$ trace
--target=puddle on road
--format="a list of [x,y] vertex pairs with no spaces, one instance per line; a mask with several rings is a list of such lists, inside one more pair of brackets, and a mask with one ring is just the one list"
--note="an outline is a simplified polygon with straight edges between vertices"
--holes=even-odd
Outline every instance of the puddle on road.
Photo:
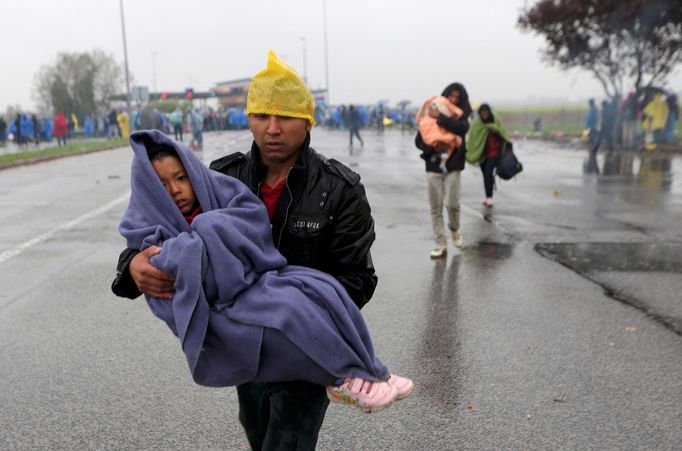
[[512,245],[507,243],[485,242],[477,242],[475,246],[470,246],[466,249],[467,251],[476,250],[480,256],[481,259],[486,260],[500,260],[509,258],[512,254]]

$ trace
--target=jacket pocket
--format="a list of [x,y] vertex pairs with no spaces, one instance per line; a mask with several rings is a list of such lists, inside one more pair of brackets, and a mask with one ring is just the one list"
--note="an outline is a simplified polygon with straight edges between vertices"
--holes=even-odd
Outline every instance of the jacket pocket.
[[286,226],[287,235],[289,235],[287,242],[287,258],[291,264],[298,264],[307,266],[318,267],[321,263],[321,252],[324,248],[324,238],[331,222],[329,218],[322,216],[319,214],[299,214],[291,216]]

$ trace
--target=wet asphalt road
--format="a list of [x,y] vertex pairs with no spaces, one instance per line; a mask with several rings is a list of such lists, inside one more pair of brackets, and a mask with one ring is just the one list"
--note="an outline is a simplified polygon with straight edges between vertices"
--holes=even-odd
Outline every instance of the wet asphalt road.
[[[376,222],[377,241],[372,251],[380,282],[373,300],[364,310],[379,356],[393,370],[415,379],[415,395],[374,416],[338,405],[330,406],[320,437],[319,450],[590,449],[680,449],[682,441],[682,227],[682,160],[600,155],[597,175],[584,160],[585,152],[533,141],[517,141],[516,149],[525,169],[516,180],[499,183],[494,209],[482,208],[483,190],[480,169],[470,166],[462,174],[462,230],[466,244],[460,252],[451,246],[446,260],[432,261],[428,255],[432,245],[423,167],[409,133],[364,131],[365,147],[349,151],[346,133],[314,129],[313,147],[352,166],[363,178]],[[193,385],[176,340],[141,301],[118,300],[109,291],[117,256],[124,244],[116,229],[127,199],[131,150],[121,149],[0,171],[0,396],[0,450],[66,449],[248,449],[238,421],[235,389],[209,389]],[[249,132],[206,134],[203,157],[206,162],[232,151],[249,149]]]

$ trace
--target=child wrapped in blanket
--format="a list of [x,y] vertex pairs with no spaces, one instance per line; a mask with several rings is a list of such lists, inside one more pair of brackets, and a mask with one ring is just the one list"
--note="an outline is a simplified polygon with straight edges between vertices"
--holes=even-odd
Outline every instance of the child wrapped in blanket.
[[145,296],[153,314],[164,321],[179,339],[195,383],[208,386],[230,386],[249,382],[268,382],[302,380],[325,385],[330,401],[354,405],[367,412],[374,412],[410,395],[414,386],[411,380],[390,373],[375,355],[367,327],[358,309],[338,281],[328,274],[310,268],[289,265],[273,244],[267,211],[263,202],[238,180],[207,169],[188,148],[157,131],[143,131],[132,134],[130,140],[135,155],[132,166],[132,194],[119,228],[129,248],[143,249],[151,245],[162,246],[162,251],[151,259],[152,264],[176,278],[174,298],[170,301]]
[[416,119],[420,133],[425,144],[434,148],[440,153],[433,158],[440,158],[439,166],[442,172],[447,173],[446,162],[453,152],[462,145],[462,138],[455,134],[446,130],[437,124],[437,120],[439,113],[448,117],[459,118],[463,115],[463,111],[452,103],[446,98],[442,96],[435,96],[428,99],[417,112]]

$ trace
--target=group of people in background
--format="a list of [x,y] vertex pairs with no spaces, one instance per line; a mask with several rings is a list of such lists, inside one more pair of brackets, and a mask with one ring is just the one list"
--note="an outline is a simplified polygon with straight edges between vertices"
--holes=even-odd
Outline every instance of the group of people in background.
[[358,129],[365,128],[373,128],[382,134],[387,126],[399,126],[401,131],[413,131],[416,126],[414,118],[416,110],[408,107],[410,102],[406,101],[399,102],[395,108],[389,108],[386,101],[381,101],[371,106],[354,104],[331,106],[322,104],[317,106],[315,114],[317,123],[332,129],[340,129],[344,128],[350,131],[354,128]]
[[[427,191],[435,247],[429,256],[434,259],[443,258],[447,253],[447,236],[450,235],[454,247],[460,248],[464,241],[460,226],[460,208],[461,172],[465,167],[466,162],[480,167],[483,177],[485,196],[482,204],[487,208],[493,208],[493,193],[495,186],[495,176],[501,156],[511,141],[502,124],[500,116],[493,111],[489,104],[484,103],[474,112],[469,101],[469,96],[464,86],[460,83],[452,83],[445,88],[440,95],[429,98],[418,111],[415,118],[418,125],[418,130],[415,140],[415,145],[421,152],[421,157],[425,162],[427,178]],[[446,213],[448,233],[446,233],[443,209]]]
[[590,150],[593,155],[597,153],[602,143],[606,143],[608,152],[613,152],[615,144],[619,144],[623,149],[632,150],[647,148],[651,148],[657,144],[673,142],[676,124],[679,119],[678,97],[674,94],[665,95],[664,91],[651,89],[639,93],[631,92],[619,103],[607,100],[601,101],[601,112],[592,98],[588,103],[589,107],[584,120],[584,125]]
[[184,135],[189,134],[192,148],[200,149],[203,143],[203,132],[209,131],[247,129],[247,119],[243,109],[233,108],[199,108],[193,107],[177,108],[169,114],[149,105],[133,109],[130,115],[122,108],[113,108],[80,117],[73,112],[58,111],[52,116],[23,112],[10,112],[0,117],[0,144],[10,141],[21,146],[29,144],[38,145],[43,142],[50,142],[56,139],[59,146],[66,145],[67,141],[77,136],[81,137],[114,139],[119,138],[127,138],[131,132],[138,130],[157,129],[169,134],[174,134],[177,141],[183,141]]
[[127,114],[121,110],[112,109],[109,115],[103,116],[86,115],[81,123],[75,113],[66,113],[58,110],[54,117],[23,112],[15,113],[9,113],[5,116],[0,116],[0,142],[12,141],[19,146],[31,144],[36,145],[56,139],[59,146],[66,145],[68,140],[72,139],[78,135],[83,135],[89,137],[117,137],[126,136],[130,133],[125,127]]
[[53,121],[48,117],[44,116],[40,116],[34,113],[20,112],[9,112],[5,115],[0,117],[0,143],[4,143],[9,140],[11,140],[21,147],[32,143],[39,144],[46,141],[51,141],[53,137]]
[[[460,230],[460,172],[465,168],[465,161],[481,167],[485,196],[482,204],[489,209],[493,206],[493,194],[496,187],[496,175],[506,178],[500,171],[501,158],[514,154],[511,150],[511,141],[502,123],[500,116],[494,112],[490,105],[484,103],[474,112],[469,102],[468,93],[461,83],[453,83],[445,88],[441,95],[429,98],[416,115],[418,130],[414,143],[421,152],[427,175],[427,189],[435,247],[431,254],[434,259],[441,258],[447,254],[447,236],[449,234],[455,247],[462,247],[463,236]],[[666,95],[661,89],[648,89],[638,93],[632,92],[621,102],[602,101],[600,112],[593,98],[589,100],[589,106],[584,122],[592,160],[604,142],[610,153],[618,143],[624,149],[652,149],[660,143],[673,143],[679,116],[678,98],[675,94]],[[542,131],[541,121],[535,120],[534,131]],[[447,235],[443,210],[447,213]]]

